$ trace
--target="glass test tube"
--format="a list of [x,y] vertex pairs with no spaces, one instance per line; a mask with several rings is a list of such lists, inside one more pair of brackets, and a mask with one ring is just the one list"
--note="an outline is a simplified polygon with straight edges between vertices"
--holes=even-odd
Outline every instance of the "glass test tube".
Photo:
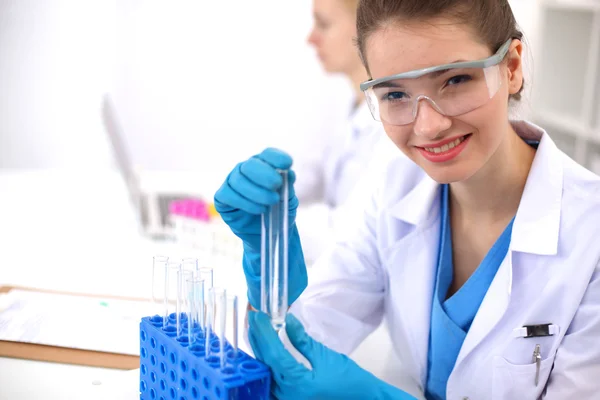
[[165,292],[165,282],[167,278],[167,269],[168,257],[164,256],[157,256],[159,255],[153,257],[152,283],[151,302],[151,311],[152,315],[151,318],[152,323],[164,324],[164,314],[162,317],[160,311],[166,297]]
[[187,300],[188,297],[186,289],[186,281],[193,278],[193,271],[185,270],[181,268],[178,272],[178,292],[177,305],[178,311],[176,317],[176,321],[177,337],[178,339],[185,336],[187,332],[184,328],[184,319],[186,319],[190,311],[188,308],[190,304]]
[[288,170],[278,170],[282,178],[283,183],[279,193],[280,201],[274,205],[270,206],[268,211],[261,218],[261,311],[266,313],[270,316],[273,327],[277,330],[281,329],[285,324],[285,317],[288,306],[288,206],[289,199]]
[[[183,258],[181,261],[181,268],[183,271],[187,271],[191,273],[195,276],[197,275],[198,263],[198,258],[189,257],[187,258]],[[184,277],[181,283],[181,287],[183,291],[185,288],[185,282],[186,278]],[[182,318],[184,314],[182,314]]]
[[201,334],[201,338],[204,333],[205,333],[206,329],[206,315],[205,317],[206,310],[206,306],[205,301],[206,297],[205,280],[198,276],[196,276],[196,280],[200,282],[196,284],[195,301],[195,306],[196,322],[198,323]]
[[198,269],[198,259],[196,258],[183,258],[182,261],[182,268],[185,270],[193,271],[195,274]]
[[207,361],[210,356],[212,329],[213,329],[214,313],[215,298],[213,289],[211,286],[208,290],[206,313],[205,330],[204,329],[205,339],[205,358]]
[[213,268],[209,267],[200,267],[196,270],[198,271],[198,276],[203,279],[204,279],[205,283],[205,289],[207,290],[213,287]]
[[233,364],[236,365],[238,356],[238,308],[238,301],[237,296],[233,295],[227,295],[227,312],[231,317],[231,322],[228,327],[226,327],[227,332],[226,337],[228,337],[232,347],[231,359]]
[[178,281],[179,276],[178,275],[181,265],[179,261],[168,261],[167,266],[167,270],[165,282],[164,312],[163,328],[167,328],[169,321],[172,304],[176,305],[173,316],[176,321],[179,321],[180,305],[178,301],[178,290],[179,286]]
[[203,280],[200,279],[192,274],[187,276],[185,283],[188,307],[187,308],[188,312],[187,317],[187,334],[189,346],[192,346],[196,340],[195,329],[200,326],[198,319],[198,309],[200,306],[200,298],[203,297]]
[[204,290],[202,300],[202,306],[199,311],[199,321],[203,332],[206,334],[207,324],[207,313],[206,298],[210,296],[208,296],[209,291],[213,286],[213,269],[209,267],[199,267],[198,270],[197,276],[204,281]]
[[214,297],[215,327],[215,331],[219,341],[220,365],[221,369],[225,369],[226,363],[226,355],[225,350],[226,340],[225,336],[226,330],[227,308],[227,301],[226,290],[223,288],[212,287],[212,296]]

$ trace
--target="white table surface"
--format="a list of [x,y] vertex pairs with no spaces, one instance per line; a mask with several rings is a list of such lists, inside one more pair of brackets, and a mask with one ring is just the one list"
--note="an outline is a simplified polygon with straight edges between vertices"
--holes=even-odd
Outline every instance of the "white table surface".
[[63,364],[4,358],[0,357],[0,399],[28,400],[42,399],[81,400],[130,400],[139,399],[139,370],[124,371],[120,370],[86,367]]
[[[0,273],[0,285],[15,285],[80,293],[148,298],[150,294],[152,255],[162,254],[174,257],[187,256],[178,246],[168,243],[152,242],[141,235],[122,179],[116,171],[14,171],[0,170],[0,242],[2,246]],[[48,398],[93,400],[98,399],[125,400],[139,399],[139,381],[138,370],[126,371],[4,358],[0,357],[0,400],[11,399],[23,400]],[[352,357],[362,366],[391,383],[404,387],[404,379],[394,375],[395,357],[389,358],[392,353],[385,329],[380,328],[358,348]],[[243,305],[246,290],[243,273],[224,266],[215,266],[215,285],[222,285],[239,296]],[[239,343],[242,349],[248,351],[247,344]]]

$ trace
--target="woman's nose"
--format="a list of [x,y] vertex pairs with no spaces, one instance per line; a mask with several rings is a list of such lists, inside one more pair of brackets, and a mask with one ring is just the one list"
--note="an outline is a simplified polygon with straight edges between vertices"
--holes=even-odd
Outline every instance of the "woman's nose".
[[433,140],[439,137],[442,132],[450,128],[452,123],[450,118],[442,114],[426,99],[422,99],[416,105],[417,109],[413,128],[415,135],[431,140]]
[[307,42],[311,45],[315,46],[317,43],[317,37],[314,27],[310,32],[307,38]]

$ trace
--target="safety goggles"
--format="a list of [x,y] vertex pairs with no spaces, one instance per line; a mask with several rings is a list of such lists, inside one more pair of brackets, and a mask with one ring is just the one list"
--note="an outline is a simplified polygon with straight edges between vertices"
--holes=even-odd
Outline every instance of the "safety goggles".
[[421,100],[427,101],[439,113],[446,116],[457,116],[474,110],[484,105],[497,93],[502,83],[499,65],[506,55],[513,39],[508,39],[493,56],[482,60],[452,63],[406,72],[371,80],[361,83],[360,88],[365,94],[367,102],[374,119],[393,125],[404,125],[412,123],[415,119],[418,111],[418,106]]

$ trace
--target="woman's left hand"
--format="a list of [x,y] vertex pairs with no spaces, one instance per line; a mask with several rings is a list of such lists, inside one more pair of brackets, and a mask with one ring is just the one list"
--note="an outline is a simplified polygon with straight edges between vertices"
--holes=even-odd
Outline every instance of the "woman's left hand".
[[266,314],[252,311],[248,314],[249,326],[249,339],[256,357],[271,368],[273,380],[271,392],[278,399],[306,400],[311,399],[381,399],[414,400],[413,396],[380,380],[347,357],[328,348],[310,337],[305,331],[301,323],[290,313],[286,318],[286,332],[292,344],[312,364],[312,371],[299,363],[284,347]]

